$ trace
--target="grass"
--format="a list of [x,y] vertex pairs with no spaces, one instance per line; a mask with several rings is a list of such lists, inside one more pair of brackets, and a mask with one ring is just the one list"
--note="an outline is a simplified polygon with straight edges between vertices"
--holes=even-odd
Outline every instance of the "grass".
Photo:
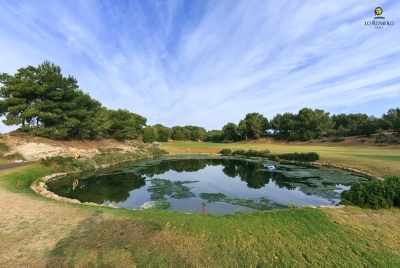
[[295,144],[279,143],[265,143],[259,142],[242,142],[226,144],[215,143],[183,142],[162,143],[162,148],[172,153],[218,153],[221,149],[228,148],[232,150],[247,150],[251,149],[258,150],[262,150],[269,149],[272,154],[291,153],[297,152],[300,153],[315,152],[319,154],[320,158],[319,162],[327,162],[352,167],[360,170],[367,171],[376,175],[386,178],[392,175],[400,174],[400,166],[398,163],[400,159],[399,152],[399,147],[369,147],[362,144],[354,145],[335,143],[312,144],[308,143]]
[[[16,192],[25,194],[33,196],[37,196],[30,188],[31,184],[38,179],[44,176],[54,173],[54,169],[47,167],[41,167],[37,164],[33,164],[33,165],[6,170],[0,172],[2,178],[0,181],[0,186],[1,186],[12,192]],[[17,186],[18,180],[20,183],[18,187]]]
[[[365,219],[361,216],[365,211],[356,210],[360,217],[340,222],[337,215],[324,210],[307,208],[221,216],[207,215],[203,216],[164,211],[130,211],[122,209],[104,212],[100,210],[93,212],[92,216],[84,221],[66,238],[58,242],[56,246],[49,255],[47,265],[51,266],[58,265],[93,266],[113,265],[117,266],[128,265],[183,266],[249,266],[268,265],[302,266],[306,265],[321,266],[325,265],[356,266],[400,265],[400,254],[396,241],[400,240],[399,210],[384,211],[379,220],[386,225],[381,229],[372,223],[362,224]],[[397,217],[394,223],[387,222]],[[344,213],[353,213],[350,209]]]
[[[400,209],[380,210],[370,210],[353,207],[346,207],[342,209],[330,209],[295,208],[253,213],[243,213],[223,216],[186,214],[177,212],[149,210],[145,211],[132,211],[125,209],[116,209],[61,203],[45,200],[61,207],[82,211],[87,216],[70,230],[65,236],[57,237],[56,233],[49,237],[55,240],[54,247],[39,254],[43,265],[53,266],[239,266],[400,266]],[[314,151],[320,154],[322,161],[340,164],[370,171],[382,176],[387,174],[386,166],[390,166],[392,174],[400,171],[398,149],[386,148],[375,148],[326,143],[322,145],[310,144],[297,145],[248,143],[222,144],[183,142],[181,143],[163,143],[162,147],[172,153],[196,153],[215,153],[224,148],[236,149],[270,149],[272,153],[308,152]],[[29,187],[30,183],[40,177],[52,172],[52,168],[41,168],[37,165],[15,169],[0,171],[0,187],[26,195],[34,196]],[[17,228],[27,232],[41,228],[41,221],[28,224],[24,223]],[[8,265],[25,264],[23,250]],[[31,202],[44,201],[44,198],[36,196]],[[53,225],[61,224],[61,219],[53,218]],[[21,187],[16,187],[17,179],[21,179]],[[21,249],[26,249],[28,245],[20,244]],[[31,259],[31,265],[35,265],[35,260]]]

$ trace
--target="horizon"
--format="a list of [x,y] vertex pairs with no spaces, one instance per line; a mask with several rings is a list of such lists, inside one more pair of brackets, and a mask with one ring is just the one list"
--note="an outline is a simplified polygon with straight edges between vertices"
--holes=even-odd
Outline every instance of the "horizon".
[[[110,3],[100,1],[36,2],[26,1],[6,1],[0,7],[0,34],[2,38],[0,45],[0,71],[13,75],[22,67],[37,66],[47,60],[61,67],[64,76],[70,75],[76,78],[81,89],[109,109],[125,109],[146,117],[148,125],[161,124],[169,127],[190,125],[203,127],[209,130],[220,129],[229,122],[237,124],[247,113],[258,112],[270,120],[278,113],[297,113],[301,108],[321,109],[332,114],[362,113],[379,118],[390,109],[400,107],[400,48],[398,35],[400,19],[400,1],[319,2],[315,1],[298,2],[235,1],[145,1]],[[374,9],[379,6],[384,10],[382,16],[395,24],[378,29],[365,23],[374,19]],[[19,126],[6,126],[0,122],[0,133],[8,132]]]

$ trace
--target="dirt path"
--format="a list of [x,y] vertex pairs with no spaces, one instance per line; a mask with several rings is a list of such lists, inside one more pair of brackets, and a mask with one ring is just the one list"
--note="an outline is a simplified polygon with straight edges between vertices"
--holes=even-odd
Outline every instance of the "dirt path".
[[[42,266],[46,265],[47,255],[55,246],[60,240],[68,236],[80,222],[89,217],[89,213],[67,205],[62,203],[52,202],[46,199],[38,197],[34,198],[5,190],[0,179],[0,266]],[[0,172],[0,178],[3,177],[6,171]]]

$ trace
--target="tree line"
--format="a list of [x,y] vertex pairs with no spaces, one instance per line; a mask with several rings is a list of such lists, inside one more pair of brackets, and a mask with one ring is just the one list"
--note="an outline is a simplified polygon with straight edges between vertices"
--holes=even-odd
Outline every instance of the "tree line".
[[237,124],[230,122],[223,126],[221,130],[210,130],[197,126],[175,126],[171,128],[158,124],[148,127],[146,118],[142,116],[123,109],[113,110],[103,107],[99,101],[93,99],[79,88],[76,79],[71,76],[64,77],[61,72],[61,68],[46,60],[37,67],[30,66],[18,69],[17,73],[13,75],[5,73],[0,74],[0,116],[5,116],[4,125],[21,125],[19,131],[27,132],[32,135],[46,137],[52,139],[81,139],[114,138],[118,140],[127,140],[142,137],[144,142],[148,142],[174,140],[181,141],[185,140],[213,142],[231,142],[249,139],[257,139],[268,136],[278,139],[291,141],[296,140],[306,141],[317,138],[326,137],[342,137],[360,135],[370,135],[376,133],[380,130],[391,130],[400,134],[400,108],[391,109],[380,118],[359,113],[331,115],[323,110],[317,109],[303,108],[297,113],[289,113],[277,114],[270,120],[258,113],[249,113]]

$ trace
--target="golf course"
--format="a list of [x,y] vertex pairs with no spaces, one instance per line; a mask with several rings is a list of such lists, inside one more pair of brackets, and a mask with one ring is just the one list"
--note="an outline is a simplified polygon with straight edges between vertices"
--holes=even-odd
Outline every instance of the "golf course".
[[[130,210],[59,202],[37,195],[28,187],[39,178],[56,172],[53,168],[34,164],[0,171],[1,214],[0,223],[0,265],[5,266],[217,266],[392,266],[400,266],[400,210],[396,208],[373,210],[349,206],[341,207],[300,208],[296,207],[259,212],[249,212],[219,216],[210,214],[205,215],[163,210]],[[387,147],[367,146],[362,144],[321,142],[291,144],[287,143],[276,143],[260,140],[223,144],[200,142],[171,142],[162,144],[161,148],[172,154],[193,154],[218,153],[222,148],[263,150],[268,149],[273,153],[316,152],[321,156],[319,162],[333,163],[369,172],[383,178],[400,174],[398,146]]]

